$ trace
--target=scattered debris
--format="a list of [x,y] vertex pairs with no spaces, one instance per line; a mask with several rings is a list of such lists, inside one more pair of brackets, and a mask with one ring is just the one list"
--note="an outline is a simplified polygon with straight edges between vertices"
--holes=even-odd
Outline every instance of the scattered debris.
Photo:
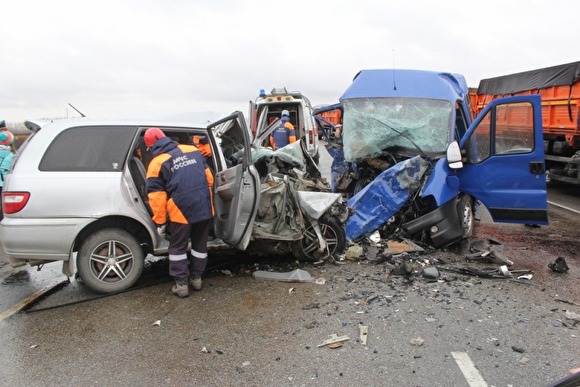
[[150,325],[154,326],[160,326],[161,324],[161,320],[157,320]]
[[289,289],[288,292],[290,294],[295,291],[295,288],[293,287]]
[[29,347],[30,349],[34,349],[38,347],[38,344],[34,344]]
[[411,344],[415,346],[421,346],[423,345],[425,340],[421,338],[415,338],[410,341]]
[[384,253],[387,254],[399,254],[405,252],[422,252],[425,250],[415,243],[410,240],[405,238],[401,238],[401,241],[393,240],[387,240],[387,248]]
[[439,278],[439,273],[438,269],[434,266],[431,266],[423,268],[423,276],[427,278],[430,278],[435,279]]
[[360,325],[359,323],[359,329],[360,339],[363,345],[367,345],[368,331],[368,326]]
[[343,336],[339,336],[336,334],[332,334],[329,339],[326,340],[322,343],[317,346],[318,347],[328,346],[332,344],[340,343],[344,341],[350,340],[349,336],[345,335]]
[[521,347],[516,346],[512,346],[511,348],[514,352],[523,353],[526,351]]
[[379,243],[381,239],[380,234],[378,230],[377,230],[371,234],[368,238],[372,243],[377,244]]
[[71,282],[67,279],[46,287],[42,289],[27,297],[23,300],[0,313],[0,321],[4,320],[21,311],[29,307],[39,299],[42,297],[67,285],[67,284]]
[[308,272],[301,269],[296,269],[289,272],[281,273],[277,272],[261,271],[255,271],[252,276],[257,279],[266,280],[272,280],[284,282],[313,282],[313,279]]
[[574,326],[579,323],[580,323],[580,315],[576,313],[566,310],[565,315],[568,320],[572,320]]
[[357,260],[363,256],[364,252],[363,247],[359,245],[352,245],[347,249],[345,257],[348,260]]
[[204,346],[203,348],[202,346],[201,352],[204,353],[210,353],[210,351]]
[[519,361],[519,363],[523,365],[524,364],[528,363],[530,360],[530,359],[526,357],[522,357]]
[[569,268],[564,258],[563,257],[559,257],[552,263],[548,264],[548,266],[551,270],[555,272],[562,273],[566,272],[570,269]]
[[327,281],[323,278],[319,278],[315,279],[314,283],[318,285],[324,285],[326,282]]
[[486,250],[480,250],[482,249],[471,247],[474,252],[464,257],[469,261],[482,261],[504,265],[509,266],[513,266],[513,262],[509,259],[502,253],[488,246]]
[[577,303],[572,301],[556,298],[555,301],[556,301],[580,307],[580,303]]

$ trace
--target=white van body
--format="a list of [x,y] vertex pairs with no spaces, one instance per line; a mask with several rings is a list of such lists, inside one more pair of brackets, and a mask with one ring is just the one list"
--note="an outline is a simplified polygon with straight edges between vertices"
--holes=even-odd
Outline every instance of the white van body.
[[[250,127],[253,137],[257,138],[268,128],[271,123],[280,118],[283,110],[288,110],[290,114],[290,121],[293,125],[296,131],[296,135],[297,139],[304,138],[309,153],[318,164],[319,154],[319,148],[318,131],[313,114],[313,109],[309,99],[297,91],[288,92],[286,88],[273,88],[269,95],[262,89],[255,101],[250,101],[250,109],[249,113]],[[267,143],[261,145],[268,146]]]

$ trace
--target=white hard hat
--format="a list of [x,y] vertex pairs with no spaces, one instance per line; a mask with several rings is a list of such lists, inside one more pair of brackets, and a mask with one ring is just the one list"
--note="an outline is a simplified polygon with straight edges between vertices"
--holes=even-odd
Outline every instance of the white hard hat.
[[289,116],[289,111],[287,110],[283,110],[281,114],[283,116]]

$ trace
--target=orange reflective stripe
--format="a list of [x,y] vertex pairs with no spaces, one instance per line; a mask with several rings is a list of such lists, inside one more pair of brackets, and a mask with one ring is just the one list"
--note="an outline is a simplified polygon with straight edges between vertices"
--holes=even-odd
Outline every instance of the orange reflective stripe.
[[158,191],[156,192],[152,192],[148,194],[149,204],[153,213],[153,218],[152,216],[153,221],[157,224],[163,224],[167,223],[166,205],[167,199],[167,195],[165,191]]
[[210,197],[210,201],[212,213],[212,216],[215,215],[213,199],[213,192],[214,178],[210,168],[206,168],[205,171],[206,177],[208,184]]
[[167,208],[169,215],[171,221],[175,223],[186,224],[188,223],[187,220],[181,211],[174,202],[173,199],[169,199],[168,203],[167,204]]
[[161,169],[162,164],[171,157],[169,154],[162,154],[157,156],[150,161],[150,163],[147,170],[146,178],[154,177],[158,177]]

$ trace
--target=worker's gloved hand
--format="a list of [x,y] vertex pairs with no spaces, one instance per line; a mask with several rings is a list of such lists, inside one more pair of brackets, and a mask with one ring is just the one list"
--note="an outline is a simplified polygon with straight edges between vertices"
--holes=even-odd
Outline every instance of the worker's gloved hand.
[[164,225],[157,225],[157,231],[160,236],[165,239],[166,239],[166,224],[162,224]]

